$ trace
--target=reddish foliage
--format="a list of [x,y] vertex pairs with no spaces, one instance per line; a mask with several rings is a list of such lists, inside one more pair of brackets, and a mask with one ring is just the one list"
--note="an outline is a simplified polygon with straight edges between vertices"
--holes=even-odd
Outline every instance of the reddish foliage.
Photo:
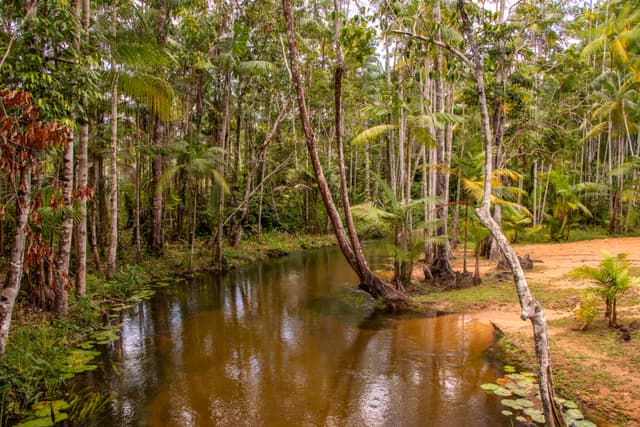
[[2,105],[0,112],[0,170],[4,171],[10,182],[14,182],[16,174],[22,167],[35,166],[42,151],[50,147],[57,146],[65,147],[67,140],[67,130],[56,122],[46,122],[39,120],[40,110],[33,106],[30,93],[18,90],[0,89],[0,101]]
[[[5,175],[10,183],[14,183],[21,170],[30,167],[35,177],[39,174],[41,153],[48,148],[57,147],[65,147],[67,143],[67,129],[55,122],[47,122],[40,120],[40,110],[32,104],[31,94],[25,91],[17,90],[0,89],[0,165],[0,169]],[[55,268],[52,250],[43,240],[42,231],[42,218],[39,212],[42,202],[41,194],[37,193],[32,195],[26,248],[23,265],[24,271],[27,275],[42,262],[46,263],[51,268]],[[50,201],[51,207],[56,208],[59,203],[57,191]],[[3,210],[0,215],[5,215]]]

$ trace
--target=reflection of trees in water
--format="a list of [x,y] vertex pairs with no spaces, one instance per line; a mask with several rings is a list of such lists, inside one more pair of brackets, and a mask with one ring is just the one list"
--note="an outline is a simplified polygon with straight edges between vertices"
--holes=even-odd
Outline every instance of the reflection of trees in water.
[[499,414],[499,409],[477,404],[477,388],[488,369],[481,359],[481,351],[488,342],[461,316],[434,319],[376,317],[356,326],[357,318],[310,308],[308,302],[336,294],[335,289],[344,289],[344,262],[329,250],[310,256],[303,255],[217,276],[211,275],[183,288],[168,288],[142,306],[140,314],[125,326],[126,342],[119,343],[123,361],[123,383],[114,407],[118,424],[185,425],[191,422],[202,425],[244,425],[288,422],[295,426],[307,422],[346,425],[415,425],[430,419],[441,420],[444,413],[455,423],[464,422],[460,415],[448,413],[452,406],[464,406],[462,412],[476,410],[484,414],[472,414],[474,420]]

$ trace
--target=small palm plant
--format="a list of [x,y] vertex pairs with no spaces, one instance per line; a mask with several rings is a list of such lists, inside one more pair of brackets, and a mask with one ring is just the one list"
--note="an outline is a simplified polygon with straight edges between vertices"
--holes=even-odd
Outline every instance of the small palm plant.
[[606,306],[605,317],[608,321],[608,326],[616,326],[617,322],[617,299],[623,294],[630,289],[637,286],[640,282],[639,278],[630,276],[628,254],[622,253],[615,256],[605,251],[603,260],[598,268],[585,266],[573,270],[572,274],[574,277],[590,279],[598,286],[594,290],[595,293],[604,299]]

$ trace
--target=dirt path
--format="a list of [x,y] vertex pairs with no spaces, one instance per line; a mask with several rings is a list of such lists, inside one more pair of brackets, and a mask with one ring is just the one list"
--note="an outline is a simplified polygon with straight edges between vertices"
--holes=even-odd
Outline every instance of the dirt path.
[[[534,261],[535,269],[524,272],[529,283],[539,283],[549,288],[564,289],[585,289],[591,286],[587,281],[572,279],[567,275],[571,270],[584,265],[596,267],[602,258],[604,250],[613,254],[628,253],[632,267],[640,268],[640,237],[630,237],[628,238],[613,238],[566,243],[525,245],[515,247],[517,253],[521,256],[528,254]],[[476,313],[477,318],[493,322],[506,332],[524,330],[530,325],[519,318],[519,307],[515,304],[512,308],[501,306],[498,310],[490,309]],[[571,315],[570,311],[555,310],[545,309],[548,320],[553,320]],[[482,276],[495,268],[495,263],[484,259],[479,266]],[[457,259],[453,264],[455,269],[460,268],[461,260]]]
[[[590,329],[585,332],[575,330],[575,324],[571,319],[571,310],[556,310],[546,309],[554,363],[564,382],[575,383],[575,387],[572,391],[585,407],[613,425],[640,426],[640,334],[636,333],[630,342],[622,342],[615,329],[607,328],[599,316]],[[543,244],[520,246],[515,248],[519,255],[529,254],[534,261],[535,269],[526,272],[527,280],[540,286],[539,290],[551,292],[575,289],[577,295],[580,290],[590,286],[587,281],[572,279],[567,274],[574,268],[584,265],[597,266],[604,250],[614,254],[628,252],[632,267],[640,267],[640,237],[628,238],[616,238],[557,244]],[[475,318],[494,324],[508,335],[510,340],[532,353],[532,333],[530,323],[521,320],[519,306],[515,304],[501,304],[475,313]],[[638,305],[628,305],[619,309],[623,324],[640,316]],[[495,269],[495,263],[483,261],[480,267],[483,275]],[[460,268],[461,259],[454,261],[454,268]]]

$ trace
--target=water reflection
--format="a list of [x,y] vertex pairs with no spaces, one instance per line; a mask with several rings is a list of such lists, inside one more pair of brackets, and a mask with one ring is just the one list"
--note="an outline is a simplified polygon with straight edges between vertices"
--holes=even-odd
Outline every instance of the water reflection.
[[106,382],[116,396],[106,425],[189,426],[419,426],[490,426],[508,425],[508,420],[501,415],[497,399],[484,393],[478,385],[495,379],[496,374],[482,354],[492,343],[492,329],[464,315],[383,317],[370,317],[368,306],[361,296],[345,291],[356,283],[355,277],[336,250],[323,250],[276,260],[220,277],[210,276],[200,278],[187,288],[168,288],[125,317],[122,338],[107,355],[115,369],[108,370]]

